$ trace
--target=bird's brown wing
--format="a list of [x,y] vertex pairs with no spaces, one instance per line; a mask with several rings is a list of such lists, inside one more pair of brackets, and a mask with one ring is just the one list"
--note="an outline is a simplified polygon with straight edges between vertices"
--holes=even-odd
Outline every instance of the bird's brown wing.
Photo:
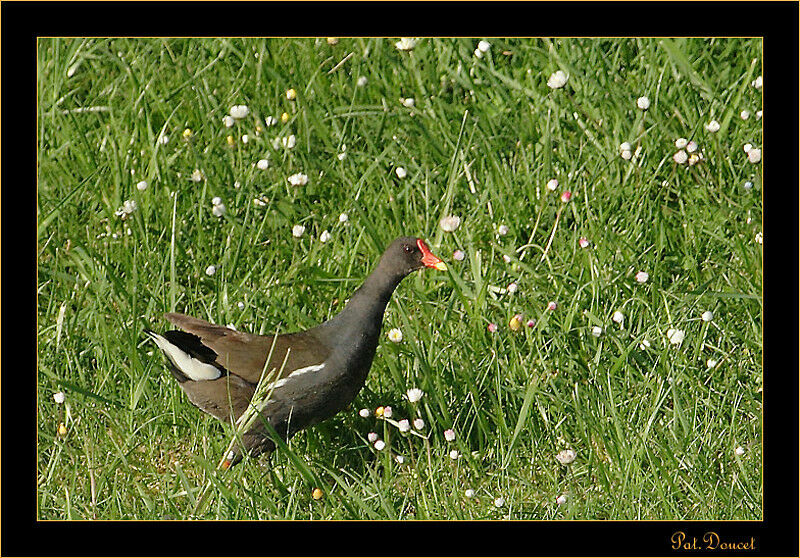
[[266,374],[273,374],[269,381],[279,380],[272,371],[279,371],[288,355],[281,377],[286,377],[292,372],[301,368],[322,364],[331,351],[310,332],[302,332],[279,335],[272,350],[274,336],[261,336],[238,331],[222,326],[212,324],[204,320],[178,313],[165,313],[165,318],[177,327],[200,338],[202,344],[213,350],[217,355],[216,362],[232,373],[252,384],[257,384],[260,378],[271,349],[273,354]]

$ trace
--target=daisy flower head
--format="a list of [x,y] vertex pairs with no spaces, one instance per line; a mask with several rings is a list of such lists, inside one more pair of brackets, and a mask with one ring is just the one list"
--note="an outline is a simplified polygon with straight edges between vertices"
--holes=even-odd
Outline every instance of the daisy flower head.
[[198,183],[202,181],[204,177],[202,171],[198,169],[195,169],[192,174],[190,178],[190,180],[196,183]]
[[223,124],[226,128],[229,128],[233,126],[235,122],[235,119],[230,115],[225,115],[222,120]]
[[400,431],[401,432],[405,432],[403,433],[410,431],[411,427],[410,422],[408,419],[403,419],[398,422],[397,426]]
[[378,434],[374,432],[370,432],[369,434],[368,432],[367,438],[370,443],[373,443],[378,440]]
[[350,219],[346,213],[341,213],[338,219],[340,223],[344,224],[345,223]]
[[359,412],[359,416],[361,416],[363,418],[367,418],[371,415],[371,411],[367,408],[362,408]]
[[357,78],[356,85],[359,87],[363,87],[367,85],[368,79],[366,76],[361,76]]
[[737,456],[743,456],[745,453],[745,451],[743,447],[739,446],[735,448],[734,453]]
[[146,190],[148,186],[148,185],[147,181],[143,180],[139,182],[136,185],[137,190],[142,191]]
[[494,333],[497,331],[498,327],[495,323],[490,323],[489,325],[488,323],[487,329],[490,333]]
[[591,334],[596,337],[600,337],[603,333],[603,328],[599,326],[593,326],[591,330]]
[[403,37],[395,43],[395,46],[398,50],[407,52],[411,51],[416,47],[417,43],[415,39],[407,37]]
[[453,429],[448,429],[444,431],[444,436],[447,441],[450,442],[454,441],[456,437],[456,435]]
[[554,301],[550,301],[547,306],[547,309],[551,311],[554,311],[557,307],[557,303]]
[[477,50],[483,53],[484,53],[488,52],[491,46],[491,45],[488,41],[482,40],[478,42],[477,46]]
[[53,398],[56,404],[63,404],[65,400],[65,394],[60,391],[53,394]]
[[560,495],[556,500],[556,502],[558,505],[562,505],[566,503],[567,499],[568,498],[564,495]]
[[412,96],[412,98],[403,98],[400,100],[402,105],[407,108],[413,108],[415,105],[415,100]]
[[413,424],[414,428],[418,430],[422,430],[424,428],[425,424],[423,419],[421,418],[418,418],[414,419]]
[[475,495],[475,490],[470,488],[471,489],[466,489],[464,494],[466,498],[473,498]]
[[556,455],[556,459],[559,463],[563,465],[567,465],[571,463],[575,460],[576,456],[576,451],[569,449],[565,449],[567,450],[563,450]]
[[503,497],[499,497],[494,500],[494,505],[499,508],[504,506],[505,504],[505,500]]
[[378,439],[374,442],[374,446],[376,450],[381,451],[385,448],[386,444],[383,440]]
[[648,97],[646,96],[642,96],[637,99],[637,107],[642,110],[646,110],[648,109],[650,105],[650,101]]
[[328,230],[324,230],[321,234],[319,238],[320,242],[325,243],[329,241],[331,239],[331,235]]
[[559,184],[558,180],[554,178],[547,182],[546,187],[549,191],[554,191],[558,188]]
[[749,119],[750,115],[750,112],[747,110],[742,110],[740,114],[740,118],[743,120],[745,120]]
[[269,160],[265,158],[260,160],[256,163],[256,167],[260,170],[265,170],[269,168]]
[[497,231],[499,236],[504,236],[508,234],[509,230],[508,226],[504,224],[500,224],[502,225],[499,225]]
[[755,164],[759,163],[761,161],[762,155],[761,149],[756,148],[752,148],[747,152],[747,156],[750,163]]
[[465,258],[466,254],[462,250],[458,249],[453,252],[453,259],[457,261],[463,261]]
[[754,79],[751,83],[751,87],[752,86],[757,89],[761,89],[763,85],[763,80],[762,76],[759,75],[758,77]]
[[418,388],[412,388],[406,391],[406,397],[410,403],[415,403],[419,401],[424,395],[424,391]]
[[714,316],[713,312],[711,310],[707,310],[701,315],[701,319],[705,322],[709,322],[713,320]]
[[393,413],[392,407],[387,405],[388,406],[383,407],[383,417],[387,418],[391,418]]
[[587,238],[583,237],[580,237],[578,242],[580,247],[583,248],[587,248],[590,244]]
[[688,155],[685,150],[680,150],[673,155],[673,160],[678,164],[685,164],[688,160]]
[[640,283],[644,283],[648,281],[649,277],[648,273],[644,271],[639,271],[635,276],[635,280]]
[[676,148],[680,149],[684,149],[688,144],[688,140],[685,138],[681,137],[676,140],[675,143]]
[[292,230],[292,234],[295,238],[299,238],[302,237],[305,232],[306,229],[304,225],[298,224],[293,226]]
[[682,330],[670,328],[667,332],[667,337],[670,343],[674,345],[681,345],[685,337],[685,332]]
[[290,184],[294,186],[303,186],[307,184],[309,179],[307,175],[303,173],[297,173],[288,177],[287,179]]
[[568,203],[572,196],[572,194],[569,190],[562,192],[560,199],[563,203]]
[[402,331],[398,328],[393,328],[388,331],[387,335],[388,339],[394,343],[399,343],[402,341],[403,337]]
[[617,310],[613,313],[612,317],[612,321],[616,322],[614,323],[622,324],[624,320],[624,317],[623,313]]
[[286,91],[286,98],[289,100],[295,100],[297,96],[297,91],[293,88],[291,88]]
[[205,272],[207,276],[212,276],[216,273],[217,269],[215,265],[210,265],[206,268]]
[[720,128],[720,124],[719,122],[715,120],[711,120],[705,127],[708,132],[714,133],[718,132]]
[[405,168],[403,167],[397,167],[395,171],[396,174],[398,178],[403,179],[407,176],[407,172]]
[[242,119],[247,117],[250,113],[248,105],[233,105],[230,110],[230,116],[234,119]]
[[442,217],[439,223],[441,229],[446,232],[452,232],[456,230],[460,226],[461,222],[460,217],[453,215]]
[[522,325],[522,314],[517,314],[512,317],[509,323],[509,328],[513,331],[517,331],[521,329]]
[[549,76],[547,82],[547,86],[554,90],[564,87],[568,79],[568,75],[563,72],[562,70],[558,70]]
[[455,460],[459,458],[460,457],[460,453],[455,449],[454,449],[450,451],[449,454],[450,459]]
[[517,292],[518,292],[518,285],[516,282],[512,282],[507,286],[506,290],[509,294],[513,294]]

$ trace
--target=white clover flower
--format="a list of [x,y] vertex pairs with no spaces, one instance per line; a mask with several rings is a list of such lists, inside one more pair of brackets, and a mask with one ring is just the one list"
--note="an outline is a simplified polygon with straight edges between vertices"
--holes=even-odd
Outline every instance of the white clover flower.
[[650,105],[650,101],[648,97],[644,96],[637,98],[637,107],[642,110],[646,110],[648,109]]
[[568,79],[568,75],[559,70],[550,75],[548,79],[547,84],[551,89],[555,89],[562,88],[566,83]]
[[296,143],[296,137],[294,134],[290,134],[288,137],[282,138],[282,144],[285,149],[291,149],[295,147]]
[[743,120],[745,120],[749,119],[750,115],[750,112],[747,110],[742,110],[740,114],[740,118]]
[[462,261],[464,260],[466,256],[465,252],[459,249],[458,249],[453,252],[453,259],[457,261]]
[[672,328],[667,331],[667,337],[670,343],[674,345],[681,345],[685,337],[685,333],[683,330],[673,329]]
[[616,322],[614,323],[622,324],[624,320],[624,316],[622,312],[618,311],[615,311],[612,316],[612,321]]
[[632,147],[630,143],[628,142],[624,142],[620,144],[619,149],[621,151],[631,151]]
[[452,460],[455,460],[459,458],[460,457],[460,453],[455,449],[454,449],[450,451],[449,456]]
[[680,150],[673,155],[673,159],[676,163],[680,164],[684,164],[688,161],[688,157],[687,153],[683,150]]
[[237,303],[237,307],[240,309],[244,309],[245,305],[244,302],[240,301]]
[[603,333],[604,332],[602,327],[598,326],[593,326],[591,330],[591,334],[596,337],[600,337]]
[[412,388],[406,391],[406,397],[410,403],[415,403],[419,401],[424,395],[424,391],[418,388]]
[[383,409],[383,416],[386,418],[391,418],[393,413],[392,407],[390,406],[385,406]]
[[235,119],[232,116],[228,115],[225,115],[222,120],[224,126],[227,128],[233,127],[235,123]]
[[459,228],[461,222],[460,217],[452,215],[441,218],[439,224],[441,229],[446,232],[452,232]]
[[249,135],[245,134],[244,133],[241,137],[241,139],[242,143],[246,144],[249,143]]
[[504,236],[509,232],[509,228],[505,224],[501,224],[498,228],[497,232],[500,236]]
[[483,58],[484,54],[483,52],[476,48],[474,51],[474,56],[479,59]]
[[359,411],[359,415],[363,418],[367,418],[371,415],[371,411],[367,408],[363,408]]
[[397,425],[398,429],[402,432],[406,432],[410,431],[411,427],[410,423],[408,419],[403,419],[399,421]]
[[403,51],[409,51],[413,50],[416,46],[416,41],[412,38],[407,37],[403,37],[395,43],[396,49]]
[[648,281],[649,277],[648,273],[644,271],[639,271],[635,276],[636,281],[640,283],[644,283]]
[[53,394],[53,398],[56,404],[63,404],[65,400],[65,394],[60,391]]
[[244,105],[236,105],[231,107],[230,112],[230,116],[236,119],[242,119],[248,116],[250,112],[248,106]]
[[567,498],[566,495],[561,495],[556,499],[556,503],[559,505],[562,505],[566,503],[567,502]]
[[387,334],[389,340],[395,343],[399,343],[402,341],[403,337],[402,331],[398,328],[391,328]]
[[569,449],[565,449],[567,450],[563,450],[556,455],[556,459],[559,463],[563,465],[567,465],[571,463],[575,460],[576,456],[576,451]]
[[579,241],[579,245],[581,248],[585,248],[587,247],[591,244],[590,243],[585,237],[580,237],[578,243]]
[[558,188],[559,184],[558,180],[556,179],[551,179],[551,180],[547,182],[546,187],[549,191],[554,191]]
[[217,269],[215,265],[210,265],[206,268],[205,272],[207,276],[213,276],[216,272]]
[[763,245],[763,233],[761,232],[757,232],[754,238],[754,239],[757,244]]
[[707,124],[705,126],[706,130],[710,132],[715,133],[720,130],[720,125],[718,121],[714,120],[712,120]]
[[349,219],[348,215],[345,213],[341,213],[338,219],[340,223],[346,223]]
[[275,117],[271,116],[267,116],[265,119],[265,123],[267,127],[271,127],[277,124],[278,120]]
[[505,504],[505,500],[503,497],[499,497],[494,500],[494,505],[499,508],[504,506]]
[[365,76],[361,76],[356,80],[356,85],[359,87],[363,87],[367,84],[368,80],[369,79]]
[[713,312],[709,310],[707,310],[701,315],[701,319],[706,322],[709,322],[713,320],[714,316]]
[[743,146],[743,150],[746,154],[750,152],[752,150],[753,146],[751,143],[745,143]]
[[378,434],[374,432],[370,432],[367,436],[369,442],[372,443],[373,443],[378,440]]
[[675,143],[676,148],[680,149],[684,149],[688,144],[688,140],[685,138],[681,137],[676,140]]
[[711,369],[715,368],[718,363],[718,361],[714,359],[708,359],[706,363],[707,368]]
[[763,79],[761,75],[756,78],[751,83],[752,86],[757,89],[761,89],[763,85]]
[[260,160],[256,163],[256,167],[261,170],[265,170],[269,168],[269,160],[265,158]]
[[405,460],[404,456],[397,454],[399,455],[395,455],[395,461],[399,464],[403,464]]
[[484,53],[488,52],[491,46],[491,44],[484,40],[482,40],[478,42],[477,46],[477,50],[483,53]]
[[340,152],[342,153],[337,154],[337,158],[339,161],[343,161],[346,157],[348,155],[344,152]]
[[469,498],[473,498],[475,496],[475,492],[474,490],[470,488],[465,490],[465,497]]
[[507,286],[506,290],[509,294],[513,294],[517,292],[518,292],[518,285],[516,282],[512,282]]
[[761,161],[762,155],[761,149],[755,148],[751,148],[747,154],[749,162],[753,164],[757,164]]
[[734,453],[737,456],[743,456],[745,453],[745,451],[743,447],[739,446],[735,448]]
[[[743,185],[743,187],[747,190],[752,189],[754,185],[751,181],[746,181]],[[750,221],[748,219],[748,225]]]
[[628,150],[622,150],[620,154],[621,158],[625,159],[623,160],[628,160],[632,159],[632,151]]
[[453,429],[448,429],[444,431],[444,436],[447,441],[450,442],[454,441],[456,437],[456,435]]
[[329,241],[331,239],[331,235],[328,230],[324,230],[321,234],[319,238],[320,242],[325,243]]
[[202,181],[203,179],[203,173],[199,169],[195,169],[192,174],[191,177],[191,181],[198,183]]
[[290,184],[294,186],[305,186],[308,182],[308,176],[302,173],[297,173],[288,177],[287,179]]
[[405,168],[403,167],[397,167],[395,171],[396,174],[398,178],[403,179],[407,176],[407,172]]
[[142,180],[136,184],[136,188],[140,191],[143,191],[147,189],[148,185],[147,181]]
[[403,98],[405,99],[401,99],[401,104],[407,108],[413,108],[415,105],[415,99],[413,98]]
[[302,237],[305,231],[305,226],[301,225],[302,224],[298,224],[293,226],[292,230],[292,234],[295,238],[299,238]]
[[414,428],[418,430],[422,430],[425,426],[424,420],[421,418],[418,418],[414,419],[413,424]]
[[379,439],[380,440],[375,441],[374,446],[376,450],[381,451],[385,448],[386,445],[384,441]]
[[550,301],[547,306],[547,309],[551,311],[554,311],[557,307],[557,303],[554,301]]
[[693,153],[698,149],[698,145],[697,143],[693,141],[689,141],[686,147],[686,148],[687,153]]

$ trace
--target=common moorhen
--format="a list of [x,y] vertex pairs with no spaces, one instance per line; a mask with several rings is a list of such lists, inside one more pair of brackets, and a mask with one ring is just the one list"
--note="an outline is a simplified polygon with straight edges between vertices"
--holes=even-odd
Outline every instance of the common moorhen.
[[246,453],[252,456],[275,450],[275,445],[263,421],[268,422],[279,436],[286,440],[298,432],[333,416],[345,408],[363,387],[375,354],[385,309],[394,290],[408,274],[424,266],[446,271],[444,262],[432,254],[424,241],[413,237],[402,237],[395,240],[384,252],[377,267],[354,294],[340,313],[320,325],[309,330],[272,336],[262,336],[241,332],[178,313],[165,313],[166,319],[184,331],[172,330],[160,335],[149,330],[144,330],[166,356],[170,371],[195,406],[225,422],[234,422],[246,411],[264,370],[268,396],[255,423],[241,438],[242,447],[236,446],[223,463],[226,468],[238,463]]

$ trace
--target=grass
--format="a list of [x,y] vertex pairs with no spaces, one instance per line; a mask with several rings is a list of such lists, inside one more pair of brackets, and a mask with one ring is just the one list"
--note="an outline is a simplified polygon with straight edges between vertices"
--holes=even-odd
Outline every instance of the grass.
[[[704,519],[753,520],[762,518],[762,252],[754,237],[761,229],[761,168],[747,161],[742,144],[761,145],[760,92],[750,84],[761,72],[762,43],[755,39],[489,39],[491,50],[477,59],[473,39],[421,39],[412,53],[397,50],[392,39],[342,39],[334,46],[321,39],[41,39],[38,44],[38,509],[40,519]],[[305,329],[336,314],[394,236],[421,235],[450,266],[449,273],[423,272],[405,279],[388,306],[383,328],[400,328],[405,339],[397,345],[383,337],[367,385],[348,411],[296,437],[268,460],[247,460],[225,474],[215,470],[233,431],[190,405],[141,329],[167,329],[162,312],[176,310],[256,333]],[[386,420],[360,417],[357,410],[391,404],[395,419],[421,417],[424,436],[402,434]],[[697,141],[704,161],[692,166],[672,161],[679,136]],[[251,115],[227,129],[221,120],[235,104],[249,105]],[[559,68],[570,75],[565,88],[551,90],[546,78]],[[448,234],[437,223],[450,213],[461,218],[460,228]],[[536,323],[515,332],[507,324],[517,312]],[[576,461],[563,467],[554,456],[567,447],[576,451]],[[669,344],[665,333],[672,328],[686,332],[681,346]],[[310,177],[307,186],[290,186],[286,178],[301,171]],[[366,439],[373,430],[388,444],[380,453]],[[415,405],[402,397],[413,386],[426,393]],[[227,205],[224,217],[211,215],[215,195]],[[123,219],[115,213],[129,199],[137,208]],[[285,113],[289,121],[266,127],[264,119]],[[620,143],[631,143],[633,159],[620,158]],[[272,142],[295,134],[293,150]],[[652,101],[646,112],[635,105],[642,94]],[[291,236],[295,223],[307,227],[301,239]],[[722,126],[715,134],[704,129],[712,118]],[[568,205],[558,200],[561,189],[573,192]],[[650,274],[646,284],[633,279],[640,269]],[[253,164],[266,156],[271,166],[262,171]],[[554,177],[561,183],[554,193],[544,187]],[[621,326],[610,319],[617,309],[625,315]],[[447,428],[456,430],[455,442],[443,439]],[[461,263],[451,257],[457,248],[467,255]]]

